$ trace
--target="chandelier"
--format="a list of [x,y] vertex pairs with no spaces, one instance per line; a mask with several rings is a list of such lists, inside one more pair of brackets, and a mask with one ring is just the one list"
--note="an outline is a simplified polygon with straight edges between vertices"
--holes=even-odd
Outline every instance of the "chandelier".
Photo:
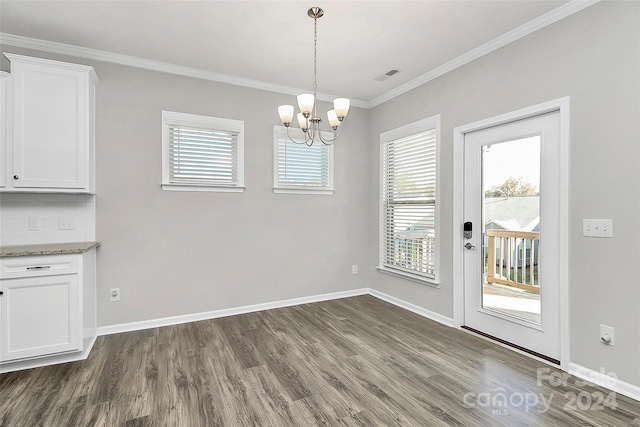
[[[289,127],[292,122],[294,114],[294,105],[282,105],[278,107],[279,116],[282,123],[287,129],[287,136],[290,141],[299,144],[304,144],[311,146],[317,139],[326,145],[331,145],[338,138],[338,134],[334,134],[334,139],[327,139],[322,137],[320,126],[322,120],[317,113],[317,20],[324,15],[323,9],[319,7],[312,7],[307,11],[308,16],[314,19],[314,73],[313,94],[301,94],[297,96],[298,106],[300,111],[297,115],[297,120],[300,127],[304,133],[304,141],[296,141],[289,136]],[[347,116],[350,104],[350,100],[346,98],[337,98],[333,101],[334,109],[327,112],[327,118],[330,126],[337,132],[343,119]]]

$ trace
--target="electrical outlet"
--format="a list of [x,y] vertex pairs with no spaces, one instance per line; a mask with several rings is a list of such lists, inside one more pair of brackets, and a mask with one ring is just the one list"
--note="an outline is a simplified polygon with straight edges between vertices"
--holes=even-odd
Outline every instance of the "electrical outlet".
[[75,222],[75,218],[71,217],[59,217],[59,227],[58,225],[59,230],[74,230],[76,229]]
[[352,265],[352,270],[351,270],[353,275],[359,274],[358,273],[358,265]]
[[29,231],[40,231],[40,219],[37,217],[29,217]]
[[603,344],[613,346],[615,345],[615,341],[614,328],[609,326],[603,325],[601,323],[600,328],[600,340]]
[[111,288],[110,293],[110,301],[114,302],[115,301],[120,301],[120,289],[118,288]]

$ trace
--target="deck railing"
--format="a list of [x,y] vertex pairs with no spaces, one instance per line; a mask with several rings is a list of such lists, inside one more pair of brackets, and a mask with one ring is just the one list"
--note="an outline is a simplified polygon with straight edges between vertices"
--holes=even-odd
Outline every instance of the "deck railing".
[[486,230],[486,235],[488,239],[487,254],[486,279],[487,283],[496,283],[521,289],[536,293],[540,292],[539,273],[539,232],[533,232],[498,230]]
[[386,260],[392,265],[414,271],[426,273],[432,272],[434,268],[433,262],[435,250],[435,240],[434,236],[424,236],[425,232],[404,232],[402,233],[396,233],[394,237],[393,243],[388,245]]

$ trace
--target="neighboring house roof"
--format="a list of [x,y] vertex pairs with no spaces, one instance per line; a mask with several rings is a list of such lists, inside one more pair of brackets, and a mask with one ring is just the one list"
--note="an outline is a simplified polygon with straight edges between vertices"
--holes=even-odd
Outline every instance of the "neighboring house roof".
[[509,220],[505,221],[499,220],[490,220],[485,223],[485,228],[490,229],[513,230],[520,230],[521,228],[519,224],[516,220]]
[[540,209],[539,196],[524,196],[520,197],[485,197],[485,203],[484,214],[485,226],[490,226],[487,228],[498,228],[510,230],[532,231],[538,227],[540,217]]

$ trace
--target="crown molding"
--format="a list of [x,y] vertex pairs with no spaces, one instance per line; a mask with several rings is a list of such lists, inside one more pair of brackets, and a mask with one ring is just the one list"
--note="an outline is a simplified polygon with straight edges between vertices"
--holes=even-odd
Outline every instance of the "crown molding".
[[[295,96],[308,90],[269,83],[205,70],[152,60],[100,50],[21,36],[0,32],[0,45],[7,45],[22,48],[38,50],[50,53],[71,56],[92,60],[122,65],[166,73],[227,84],[286,94]],[[333,101],[337,96],[322,93],[318,93],[317,98],[322,101]],[[352,99],[350,104],[356,107],[367,108],[369,103],[365,101]]]
[[375,107],[396,97],[414,89],[421,85],[437,78],[472,61],[490,53],[515,41],[560,20],[599,2],[601,0],[573,0],[488,42],[436,68],[369,101],[369,108]]
[[[305,91],[305,89],[296,88],[194,68],[105,51],[26,37],[0,32],[0,45],[6,45],[64,55],[117,64],[194,78],[290,95],[294,96]],[[458,57],[428,72],[369,101],[351,99],[351,106],[370,109],[416,88],[449,72],[538,30],[599,2],[601,0],[573,0]],[[318,93],[317,98],[322,101],[332,101],[336,96]]]

